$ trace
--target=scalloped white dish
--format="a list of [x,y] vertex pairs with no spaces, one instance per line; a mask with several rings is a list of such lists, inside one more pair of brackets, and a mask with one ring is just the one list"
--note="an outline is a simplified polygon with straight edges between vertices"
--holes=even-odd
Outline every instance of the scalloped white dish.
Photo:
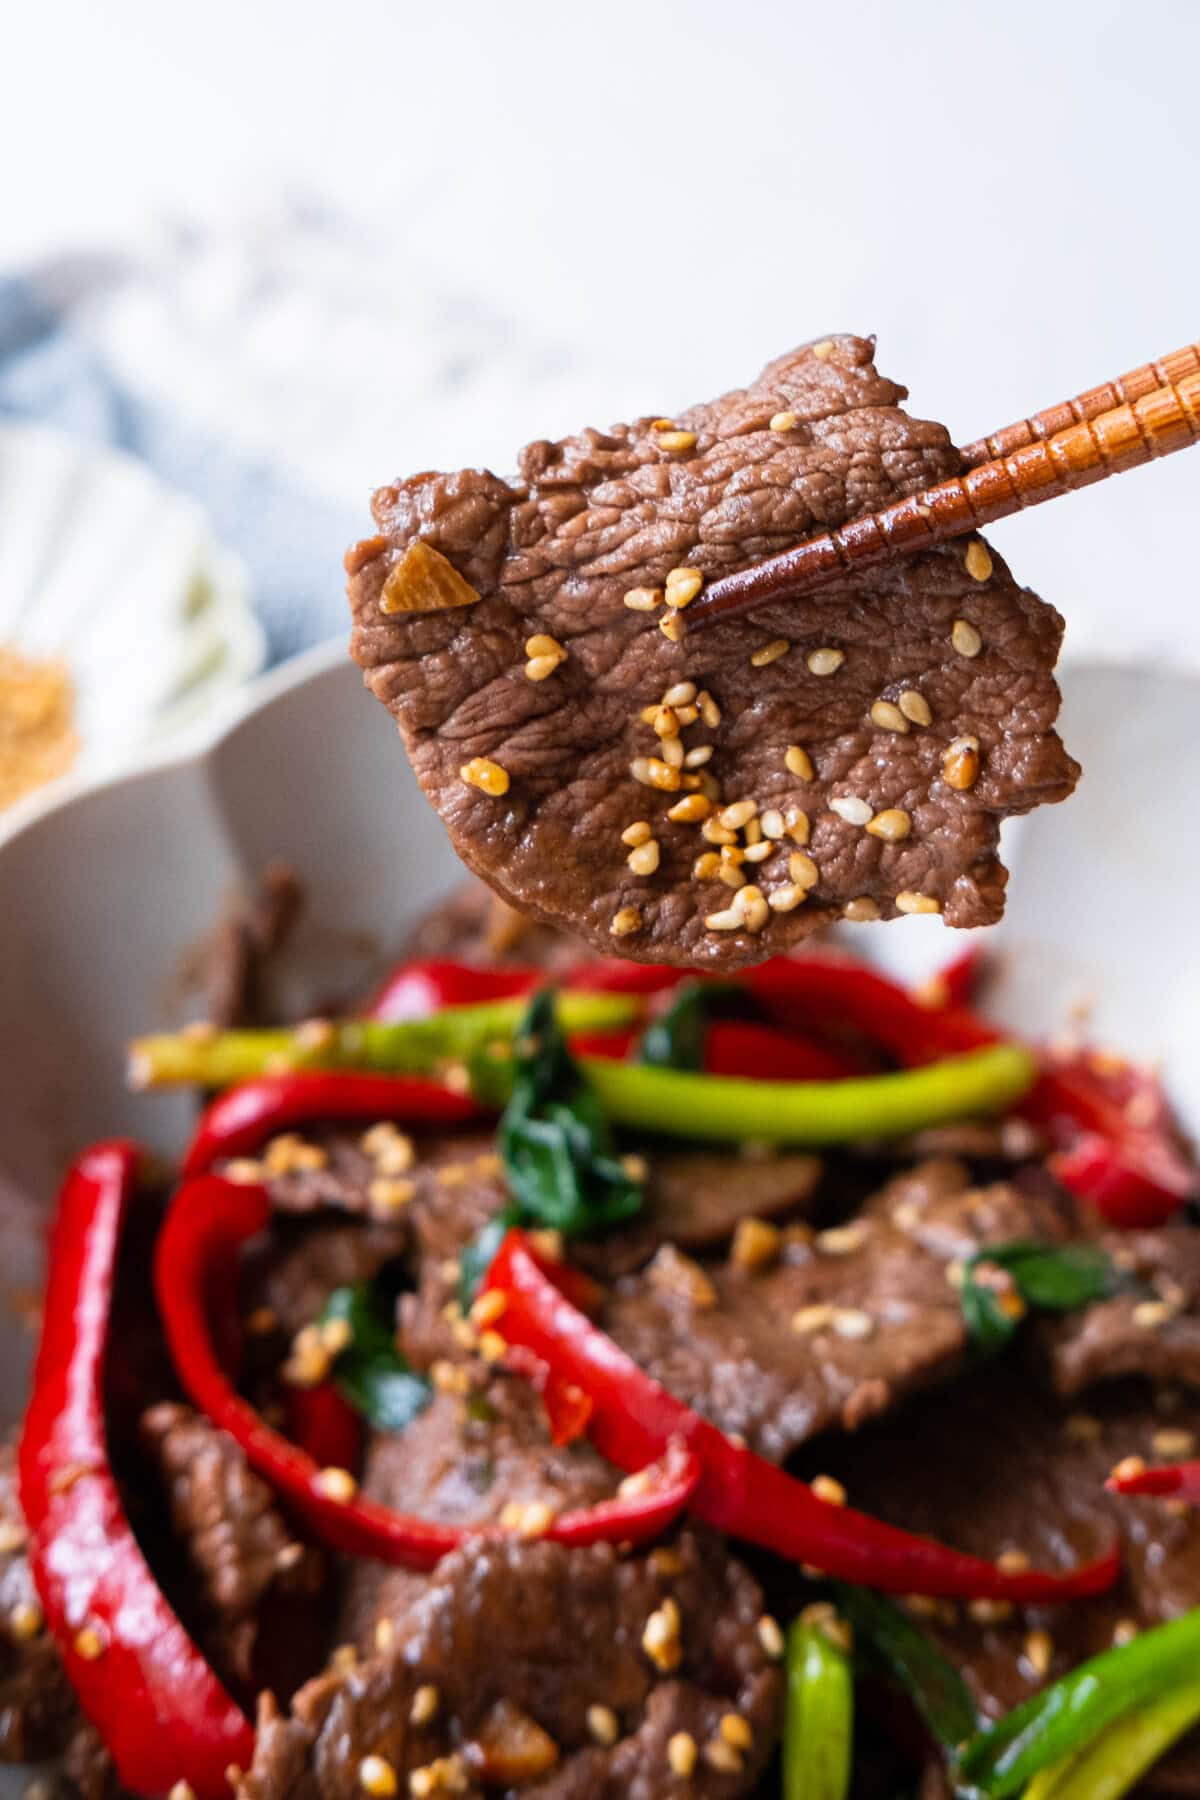
[[246,571],[240,559],[217,543],[200,506],[168,488],[136,458],[40,426],[14,423],[0,425],[0,642],[32,658],[61,660],[69,670],[75,698],[75,722],[81,743],[77,769],[95,775],[199,715],[221,692],[242,684],[262,666],[265,642],[248,600]]
[[[308,911],[277,972],[284,1001],[310,1007],[366,983],[412,921],[461,874],[440,823],[419,792],[388,719],[338,644],[322,647],[258,683],[205,732],[115,781],[69,781],[58,796],[31,798],[0,823],[0,1264],[0,1294],[11,1300],[38,1279],[44,1218],[65,1160],[88,1139],[128,1132],[166,1153],[178,1148],[192,1107],[189,1097],[129,1095],[123,1087],[123,1043],[133,1032],[187,1016],[177,977],[183,956],[212,922],[230,889],[279,857],[291,862],[308,890]],[[1087,772],[1073,801],[1025,820],[1005,846],[1013,872],[1007,921],[990,935],[1001,965],[988,1008],[1028,1034],[1058,1031],[1081,1003],[1091,1002],[1090,1036],[1144,1059],[1162,1059],[1185,1118],[1200,1128],[1200,963],[1195,950],[1193,837],[1180,822],[1177,797],[1200,790],[1200,679],[1110,666],[1067,670],[1063,733]],[[934,919],[852,928],[852,942],[910,977],[930,971],[964,944]],[[16,1419],[22,1404],[29,1343],[15,1306],[0,1310],[0,1424]],[[18,1793],[21,1782],[4,1775],[0,1794]]]

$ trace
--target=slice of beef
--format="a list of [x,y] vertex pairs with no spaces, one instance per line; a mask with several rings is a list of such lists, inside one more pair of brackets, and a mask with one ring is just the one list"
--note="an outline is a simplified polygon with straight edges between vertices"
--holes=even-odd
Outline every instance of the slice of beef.
[[402,947],[405,958],[444,957],[491,967],[513,965],[541,967],[551,974],[560,974],[578,963],[588,952],[581,942],[512,908],[481,881],[470,879],[434,905],[418,923]]
[[[754,1579],[715,1542],[685,1534],[669,1550],[624,1558],[607,1544],[577,1551],[522,1539],[469,1543],[439,1565],[398,1625],[392,1648],[349,1670],[312,1681],[297,1697],[287,1719],[268,1701],[260,1715],[254,1764],[237,1791],[246,1800],[356,1800],[361,1760],[368,1754],[386,1758],[404,1786],[410,1773],[448,1758],[460,1781],[446,1790],[473,1795],[503,1787],[549,1800],[653,1800],[685,1790],[667,1758],[670,1738],[686,1730],[700,1750],[688,1793],[732,1798],[752,1791],[778,1736],[782,1681],[759,1640],[762,1595]],[[679,1617],[678,1653],[656,1665],[641,1645],[648,1620],[669,1601]],[[715,1749],[721,1770],[704,1753],[723,1742],[720,1721],[732,1712],[746,1721],[752,1742],[734,1757]],[[601,1743],[592,1723],[598,1706],[615,1714],[616,1742]],[[543,1754],[523,1769],[503,1763],[533,1736]],[[436,1689],[436,1710],[412,1719],[418,1689]]]
[[260,1312],[275,1319],[273,1343],[280,1334],[290,1340],[303,1327],[313,1322],[334,1288],[369,1281],[408,1246],[409,1234],[405,1222],[363,1221],[318,1215],[294,1220],[277,1217],[267,1246],[248,1265],[242,1282],[244,1314]]
[[223,1029],[276,1022],[264,1017],[262,987],[265,967],[286,942],[303,909],[304,891],[293,869],[282,863],[272,863],[265,870],[254,888],[233,898],[204,940],[188,955],[182,975],[185,987],[198,990],[203,1002],[203,1016]]
[[[1002,912],[1005,873],[996,855],[1002,819],[1069,795],[1078,772],[1052,729],[1060,701],[1052,675],[1063,624],[982,545],[953,544],[673,642],[656,627],[661,617],[623,604],[631,590],[661,592],[672,569],[723,576],[960,469],[945,428],[902,412],[903,389],[876,373],[870,341],[839,335],[772,362],[751,386],[680,415],[678,435],[650,418],[524,449],[515,483],[481,470],[418,475],[375,493],[377,533],[347,553],[355,660],[398,722],[416,772],[465,862],[523,913],[642,960],[731,967],[764,958],[839,916],[887,916],[923,903],[957,927],[993,922]],[[736,899],[726,884],[693,866],[710,848],[699,821],[670,820],[668,810],[695,786],[699,797],[803,816],[751,872],[756,889],[787,906],[811,878],[788,868],[800,845],[816,867],[806,902],[778,911],[752,901],[743,929],[708,928]],[[642,819],[651,823],[658,861],[647,874],[631,868],[623,830]],[[684,681],[712,698],[694,715],[646,714]],[[492,794],[474,783],[473,758],[498,767]],[[898,810],[897,835],[868,833],[865,821]],[[712,746],[706,766],[680,770],[680,756]]]
[[321,1553],[297,1540],[276,1505],[272,1492],[251,1469],[236,1441],[186,1406],[165,1402],[150,1409],[142,1418],[142,1439],[161,1479],[173,1534],[181,1545],[190,1579],[198,1587],[205,1645],[227,1679],[252,1693],[265,1684],[289,1693],[316,1661],[323,1622],[321,1597],[327,1576]]
[[834,1426],[854,1430],[913,1390],[945,1378],[960,1367],[968,1345],[959,1301],[947,1268],[984,1245],[1022,1237],[1055,1240],[1067,1234],[1070,1219],[1052,1190],[1009,1183],[974,1188],[961,1162],[931,1161],[894,1180],[848,1225],[807,1237],[793,1232],[780,1261],[761,1269],[711,1263],[704,1266],[666,1250],[642,1272],[619,1282],[607,1305],[603,1323],[624,1349],[682,1400],[765,1455],[781,1461],[807,1439]]
[[[1104,1480],[1116,1461],[1130,1453],[1155,1459],[1155,1438],[1165,1425],[1200,1432],[1200,1402],[1192,1400],[1162,1418],[1144,1385],[1125,1383],[1091,1398],[1086,1414],[1070,1412],[1031,1381],[1018,1365],[976,1371],[971,1381],[933,1395],[854,1439],[829,1440],[806,1453],[813,1464],[843,1480],[852,1504],[906,1527],[992,1559],[1006,1550],[1020,1550],[1039,1566],[1060,1567],[1100,1553],[1120,1534],[1123,1568],[1121,1583],[1107,1596],[1066,1606],[1022,1608],[1008,1616],[940,1604],[920,1621],[965,1676],[985,1714],[996,1717],[1075,1665],[1111,1645],[1118,1626],[1128,1621],[1143,1629],[1200,1605],[1200,1511],[1180,1513],[1154,1501],[1125,1501],[1104,1491]],[[1185,1780],[1178,1792],[1200,1793],[1200,1746],[1192,1746],[1186,1763],[1179,1757],[1154,1782]],[[1029,1637],[1034,1630],[1049,1633],[1050,1664],[1043,1675],[1031,1660]]]
[[25,1549],[25,1525],[17,1494],[15,1447],[10,1444],[0,1447],[0,1585],[0,1762],[31,1763],[59,1755],[83,1722],[73,1690],[60,1661],[54,1641],[45,1628]]
[[1048,1348],[1053,1379],[1059,1393],[1070,1396],[1096,1383],[1139,1374],[1156,1381],[1180,1381],[1200,1388],[1200,1230],[1182,1223],[1155,1231],[1109,1233],[1102,1240],[1109,1253],[1136,1285],[1132,1290],[1041,1327],[1041,1340]]

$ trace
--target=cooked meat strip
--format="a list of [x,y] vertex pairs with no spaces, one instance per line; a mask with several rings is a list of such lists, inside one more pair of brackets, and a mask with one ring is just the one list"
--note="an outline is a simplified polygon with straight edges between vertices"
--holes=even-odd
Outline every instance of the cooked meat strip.
[[262,987],[265,970],[272,956],[284,945],[299,917],[304,901],[303,889],[293,870],[279,862],[267,866],[254,889],[233,897],[212,930],[188,958],[184,970],[184,985],[198,990],[204,1002],[204,1017],[224,1029],[273,1022],[264,1016]]
[[1097,1382],[1138,1374],[1157,1381],[1181,1381],[1200,1388],[1200,1231],[1189,1225],[1172,1225],[1156,1231],[1108,1233],[1103,1245],[1138,1287],[1059,1320],[1046,1322],[1041,1328],[1042,1340],[1049,1350],[1054,1383],[1061,1394],[1071,1396]]
[[[652,599],[738,569],[960,469],[945,429],[899,410],[905,390],[876,373],[870,341],[838,335],[780,357],[749,386],[682,414],[671,431],[651,419],[525,447],[514,484],[481,470],[416,475],[373,496],[377,533],[347,553],[355,658],[399,725],[415,769],[465,863],[525,914],[641,960],[734,967],[779,951],[835,918],[938,909],[954,927],[991,923],[1001,914],[1005,873],[996,856],[1001,820],[1070,794],[1078,772],[1052,729],[1060,698],[1052,676],[1062,621],[979,542],[947,546],[674,642],[657,627],[670,611]],[[699,816],[711,801],[738,807],[717,843],[751,852],[743,899],[712,872],[720,858],[699,817],[667,816],[681,799]],[[649,843],[621,836],[644,821]],[[650,612],[623,604],[650,595]]]
[[[1200,1605],[1200,1512],[1173,1510],[1160,1502],[1123,1500],[1104,1491],[1104,1480],[1117,1460],[1131,1453],[1159,1460],[1163,1430],[1200,1432],[1200,1402],[1169,1396],[1167,1413],[1158,1412],[1146,1387],[1127,1383],[1089,1398],[1086,1412],[1071,1412],[1042,1392],[1019,1367],[1006,1365],[975,1373],[969,1388],[936,1393],[854,1439],[827,1440],[806,1453],[813,1467],[832,1472],[846,1485],[851,1503],[905,1527],[993,1559],[1006,1550],[1023,1552],[1037,1565],[1055,1567],[1102,1552],[1119,1532],[1124,1572],[1119,1587],[1097,1600],[1058,1607],[965,1610],[941,1603],[920,1620],[964,1674],[984,1712],[996,1717],[1078,1663],[1110,1646],[1119,1625],[1150,1626]],[[1200,1753],[1193,1749],[1189,1763],[1192,1795],[1200,1790]],[[1046,1642],[1029,1638],[1032,1632],[1048,1633]]]
[[781,1256],[758,1267],[729,1262],[697,1264],[668,1245],[645,1270],[618,1283],[603,1314],[606,1327],[638,1363],[684,1401],[773,1460],[782,1460],[807,1439],[836,1425],[853,1430],[913,1390],[944,1378],[960,1367],[967,1345],[960,1304],[947,1268],[983,1245],[1022,1237],[1055,1240],[1068,1232],[1069,1216],[1052,1193],[1007,1182],[973,1188],[964,1164],[946,1160],[929,1162],[891,1181],[849,1225],[812,1235],[801,1228],[786,1234]]
[[142,1439],[163,1483],[172,1531],[182,1547],[188,1571],[198,1587],[208,1649],[227,1677],[253,1691],[265,1683],[290,1691],[299,1675],[315,1660],[322,1621],[319,1601],[327,1573],[322,1555],[299,1541],[278,1510],[271,1489],[252,1471],[236,1441],[188,1407],[164,1401],[142,1416]]
[[[683,1791],[667,1747],[676,1733],[689,1733],[698,1751],[688,1793],[727,1800],[751,1792],[777,1739],[782,1683],[758,1637],[763,1595],[751,1576],[716,1543],[687,1534],[666,1549],[623,1558],[608,1544],[571,1552],[543,1541],[470,1542],[439,1565],[396,1628],[392,1646],[353,1669],[319,1677],[298,1694],[287,1719],[267,1699],[261,1712],[254,1764],[237,1791],[246,1800],[357,1800],[363,1758],[384,1757],[404,1788],[412,1772],[446,1758],[459,1783],[448,1790],[477,1797],[485,1787],[534,1794],[541,1800],[657,1800]],[[653,1661],[641,1644],[649,1619],[664,1610],[670,1642]],[[731,1757],[720,1724],[731,1713],[746,1721],[748,1746]],[[668,1626],[678,1620],[677,1648]]]
[[403,946],[404,958],[442,957],[493,967],[512,964],[545,968],[552,975],[568,970],[587,954],[585,945],[549,926],[539,924],[510,906],[481,881],[470,878],[433,906],[412,931]]
[[273,1315],[277,1331],[290,1338],[316,1318],[334,1288],[370,1280],[409,1245],[407,1225],[318,1215],[314,1218],[275,1219],[269,1245],[249,1262],[242,1284],[243,1313]]

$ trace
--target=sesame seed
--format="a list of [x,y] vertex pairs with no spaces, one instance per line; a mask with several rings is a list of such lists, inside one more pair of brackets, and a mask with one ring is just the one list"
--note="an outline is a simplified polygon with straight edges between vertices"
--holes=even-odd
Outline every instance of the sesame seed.
[[238,1185],[256,1185],[264,1179],[265,1171],[262,1163],[248,1158],[233,1159],[222,1167],[220,1173],[224,1179]]
[[691,704],[697,697],[697,691],[694,682],[686,680],[672,684],[662,695],[661,705],[674,708]]
[[679,725],[681,729],[696,723],[699,717],[699,708],[694,704],[683,704],[674,708]]
[[675,803],[668,809],[667,816],[672,822],[697,823],[708,817],[712,810],[712,803],[702,794],[696,793],[688,795],[683,799]]
[[709,744],[695,746],[686,751],[684,759],[684,767],[688,769],[695,769],[700,768],[707,764],[713,755],[713,746]]
[[732,931],[742,929],[744,923],[741,913],[731,907],[717,911],[706,916],[704,921],[706,929],[716,931]]
[[663,601],[663,593],[660,588],[638,587],[626,592],[623,597],[623,603],[627,609],[644,612],[652,611]]
[[859,896],[848,901],[843,908],[843,915],[849,922],[871,922],[879,919],[880,913],[877,902],[869,896]]
[[505,1504],[499,1515],[499,1523],[506,1529],[514,1531],[524,1539],[534,1539],[545,1535],[553,1523],[556,1516],[554,1509],[547,1502],[537,1501],[528,1502],[510,1501]]
[[762,1650],[772,1660],[782,1660],[786,1646],[782,1630],[774,1617],[765,1613],[758,1620],[757,1633]]
[[400,1131],[394,1123],[386,1120],[370,1128],[360,1139],[360,1147],[366,1155],[372,1159],[381,1173],[395,1175],[406,1172],[415,1162],[415,1148],[411,1138]]
[[1194,1454],[1196,1447],[1196,1437],[1193,1432],[1180,1428],[1162,1428],[1154,1432],[1151,1442],[1155,1455],[1171,1461],[1189,1458]]
[[909,836],[912,823],[910,814],[905,809],[889,808],[876,814],[865,827],[868,833],[880,839],[891,842],[903,840]]
[[943,775],[948,785],[958,791],[967,791],[974,785],[979,773],[979,740],[971,735],[963,735],[952,741],[943,754]]
[[905,890],[895,896],[895,904],[898,911],[904,914],[936,914],[941,912],[941,903],[937,898],[912,891]]
[[1084,1413],[1071,1413],[1064,1419],[1064,1432],[1070,1440],[1079,1443],[1091,1443],[1097,1441],[1102,1433],[1101,1421],[1092,1415]]
[[814,777],[814,767],[808,752],[799,745],[790,745],[786,751],[784,759],[786,770],[800,779],[810,782]]
[[7,1624],[10,1635],[18,1641],[25,1642],[32,1640],[42,1631],[44,1623],[44,1615],[40,1605],[32,1602],[21,1602],[13,1607],[7,1618]]
[[762,930],[769,918],[769,908],[765,896],[756,885],[746,885],[736,894],[734,908],[739,912],[746,930],[756,933]]
[[878,728],[902,734],[909,732],[909,722],[900,708],[893,702],[880,698],[874,702],[870,710],[870,719]]
[[1045,1629],[1035,1629],[1026,1636],[1023,1647],[1024,1657],[1037,1677],[1042,1680],[1048,1673],[1053,1659],[1054,1649],[1053,1639]]
[[831,359],[835,347],[831,339],[823,339],[813,344],[811,353],[818,359],[824,361]]
[[676,429],[658,432],[658,443],[660,448],[670,451],[685,451],[694,448],[697,441],[697,434],[692,431]]
[[717,851],[708,851],[701,854],[692,865],[692,874],[695,879],[702,880],[710,880],[718,877],[722,865]]
[[1126,1481],[1135,1479],[1145,1474],[1147,1469],[1146,1459],[1138,1455],[1130,1455],[1120,1460],[1114,1467],[1111,1474],[1111,1479],[1115,1481]]
[[773,890],[768,896],[768,904],[774,911],[786,913],[796,909],[807,900],[807,890],[789,882]]
[[790,648],[790,640],[780,637],[769,642],[751,654],[750,661],[751,665],[756,668],[765,667],[785,656]]
[[974,1622],[984,1625],[989,1625],[1005,1623],[1011,1618],[1014,1610],[1012,1603],[1004,1600],[984,1598],[970,1601],[967,1608],[968,1615]]
[[746,885],[746,878],[736,863],[721,861],[717,873],[717,878],[726,886],[736,891]]
[[85,1661],[92,1662],[102,1658],[106,1647],[105,1640],[100,1631],[93,1626],[86,1626],[77,1632],[73,1641],[73,1647],[77,1655]]
[[669,570],[666,580],[664,597],[668,607],[679,609],[686,607],[699,593],[703,585],[703,576],[700,570],[692,567],[682,567]]
[[804,1607],[799,1616],[802,1623],[821,1632],[827,1639],[849,1654],[853,1649],[853,1632],[849,1622],[841,1617],[832,1603],[827,1601],[819,1601]]
[[965,569],[975,582],[983,583],[990,579],[993,572],[993,561],[987,547],[981,540],[975,539],[968,545],[965,556]]
[[478,1329],[485,1329],[496,1324],[506,1311],[508,1304],[507,1296],[501,1289],[489,1289],[477,1297],[470,1310],[470,1318]]
[[708,729],[716,729],[721,722],[721,709],[708,690],[701,690],[696,698],[701,720]]
[[674,429],[675,421],[669,418],[661,417],[651,421],[650,429],[655,431],[668,430]]
[[845,662],[845,653],[839,649],[828,647],[823,647],[809,653],[806,659],[808,669],[814,676],[825,677],[835,674]]
[[682,1731],[673,1734],[668,1742],[667,1748],[668,1762],[673,1773],[685,1780],[694,1773],[698,1755],[697,1745],[693,1736],[689,1732]]
[[682,626],[677,617],[671,616],[660,619],[659,624],[659,630],[669,641],[676,644],[681,641],[682,633]]
[[430,1764],[414,1769],[409,1776],[409,1791],[414,1800],[428,1800],[437,1795],[463,1795],[470,1790],[471,1782],[467,1767],[461,1755],[456,1752],[448,1756],[435,1758]]
[[267,1176],[278,1176],[323,1169],[328,1163],[327,1153],[317,1145],[309,1144],[295,1133],[287,1133],[272,1139],[264,1151],[263,1164]]
[[872,1336],[876,1328],[876,1322],[870,1314],[860,1309],[851,1308],[847,1309],[835,1309],[832,1321],[833,1329],[836,1335],[848,1341],[862,1341]]
[[737,831],[747,824],[757,814],[757,803],[751,799],[743,799],[724,807],[718,814],[718,822],[728,830]]
[[733,845],[736,841],[736,833],[723,825],[717,817],[710,817],[704,821],[701,827],[701,835],[707,842],[722,846]]
[[354,1499],[357,1492],[357,1483],[348,1470],[338,1467],[328,1467],[321,1470],[314,1479],[313,1485],[321,1495],[340,1504],[348,1504]]
[[533,657],[544,655],[566,658],[567,651],[559,641],[548,634],[540,633],[531,636],[525,642],[526,656]]
[[671,767],[664,761],[654,757],[637,757],[630,762],[630,772],[634,779],[643,785],[667,792],[678,791],[681,784],[678,770]]
[[168,1792],[168,1800],[196,1800],[195,1791],[191,1784],[185,1779],[180,1779],[173,1784]]
[[1139,1624],[1133,1619],[1122,1619],[1117,1622],[1113,1629],[1111,1641],[1114,1647],[1121,1647],[1133,1641],[1139,1634]]
[[661,1607],[650,1615],[642,1635],[642,1647],[648,1657],[661,1672],[668,1673],[676,1669],[682,1660],[681,1619],[678,1604],[669,1596],[663,1600]]
[[1139,1330],[1153,1331],[1168,1323],[1174,1315],[1174,1311],[1165,1300],[1141,1302],[1132,1309],[1132,1321]]
[[932,721],[932,713],[928,703],[918,691],[909,688],[900,694],[898,704],[902,715],[912,723],[921,726],[929,726]]
[[817,1233],[814,1241],[817,1249],[825,1255],[842,1256],[853,1254],[863,1247],[869,1234],[867,1221],[859,1219],[841,1227],[832,1227]]
[[764,837],[771,840],[780,840],[785,834],[785,825],[783,813],[779,809],[773,808],[762,813],[759,823]]
[[639,845],[631,850],[626,860],[629,868],[636,875],[644,877],[651,875],[659,868],[660,848],[657,840],[651,838],[648,842]]
[[754,865],[763,861],[775,851],[775,844],[765,839],[747,845],[744,854],[746,860]]
[[792,1330],[802,1334],[810,1334],[827,1329],[832,1325],[834,1308],[826,1303],[818,1303],[798,1309],[792,1316],[790,1323]]
[[632,823],[621,832],[621,842],[627,846],[634,847],[646,843],[652,837],[652,828],[647,820],[639,820]]
[[790,882],[805,891],[815,886],[820,878],[819,868],[811,856],[804,852],[798,851],[790,854],[788,860],[788,873]]
[[367,1193],[370,1206],[375,1210],[386,1213],[395,1213],[410,1204],[417,1191],[415,1182],[411,1179],[392,1177],[377,1177],[369,1183]]
[[846,822],[855,826],[867,826],[873,817],[873,810],[870,803],[859,797],[853,796],[842,796],[829,799],[829,808]]
[[807,846],[810,840],[811,830],[808,814],[798,808],[790,807],[785,814],[785,824],[787,833],[797,845]]
[[501,797],[508,792],[510,784],[509,776],[506,770],[493,760],[480,757],[475,757],[459,768],[460,778],[464,783],[477,789],[492,797]]
[[669,738],[674,737],[678,734],[679,724],[678,718],[673,708],[664,704],[654,712],[652,722],[656,735],[661,738]]
[[524,664],[524,672],[527,679],[534,682],[540,682],[552,676],[565,658],[546,655],[531,658]]
[[593,1704],[587,1708],[586,1720],[589,1733],[594,1741],[606,1747],[610,1747],[617,1742],[619,1734],[619,1721],[616,1714],[610,1707],[600,1704]]
[[778,1259],[782,1243],[781,1232],[773,1224],[751,1216],[740,1220],[735,1231],[730,1254],[731,1261],[736,1267],[753,1271],[767,1267]]
[[811,1489],[814,1496],[825,1504],[841,1507],[846,1505],[847,1493],[843,1484],[827,1474],[818,1474],[811,1482]]
[[968,659],[976,657],[982,648],[982,639],[976,627],[967,620],[959,618],[954,621],[951,634],[951,640],[954,650],[959,654]]
[[1010,1548],[1003,1551],[997,1560],[997,1567],[1006,1574],[1016,1574],[1026,1572],[1030,1567],[1030,1558],[1026,1552],[1018,1548]]
[[398,1784],[396,1772],[392,1764],[381,1756],[372,1754],[363,1758],[359,1764],[358,1777],[361,1788],[376,1800],[387,1800],[398,1792]]
[[430,1723],[437,1715],[440,1704],[440,1692],[435,1684],[422,1684],[415,1692],[410,1709],[409,1718],[412,1725],[420,1727]]
[[721,1774],[735,1775],[741,1773],[744,1765],[741,1754],[721,1737],[706,1742],[703,1753],[705,1763]]
[[660,745],[663,760],[669,768],[677,771],[682,769],[684,761],[684,749],[681,739],[677,736],[672,736],[661,739]]
[[793,411],[780,411],[773,415],[769,422],[769,429],[776,432],[787,432],[793,429],[798,422],[798,415]]

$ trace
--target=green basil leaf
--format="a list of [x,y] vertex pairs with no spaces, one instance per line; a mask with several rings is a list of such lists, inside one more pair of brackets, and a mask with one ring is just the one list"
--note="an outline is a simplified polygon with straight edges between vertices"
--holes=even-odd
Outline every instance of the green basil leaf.
[[638,1045],[636,1061],[644,1065],[699,1072],[703,1069],[706,1034],[712,1013],[713,988],[687,982],[677,990],[668,1008],[648,1025]]
[[963,1678],[931,1640],[913,1622],[903,1609],[880,1593],[836,1583],[832,1594],[839,1611],[854,1627],[856,1655],[875,1664],[907,1693],[935,1740],[946,1749],[955,1749],[976,1733],[979,1720]]
[[476,1298],[488,1268],[499,1249],[507,1230],[519,1220],[519,1209],[510,1205],[492,1217],[464,1248],[459,1259],[458,1298],[464,1313],[468,1311]]
[[430,1382],[412,1371],[397,1347],[389,1303],[377,1285],[365,1283],[334,1289],[317,1323],[345,1320],[352,1329],[351,1343],[335,1359],[333,1374],[337,1390],[375,1429],[400,1432],[429,1404],[433,1394]]
[[[988,1355],[1006,1347],[1026,1310],[1062,1313],[1080,1309],[1117,1291],[1121,1283],[1109,1258],[1099,1246],[1082,1242],[1057,1246],[1022,1241],[981,1248],[966,1264],[960,1299],[969,1337],[978,1349]],[[1006,1294],[998,1292],[985,1278],[987,1268],[1000,1269],[1010,1278],[1009,1297],[1014,1294],[1024,1304],[1015,1314],[1004,1305]]]

